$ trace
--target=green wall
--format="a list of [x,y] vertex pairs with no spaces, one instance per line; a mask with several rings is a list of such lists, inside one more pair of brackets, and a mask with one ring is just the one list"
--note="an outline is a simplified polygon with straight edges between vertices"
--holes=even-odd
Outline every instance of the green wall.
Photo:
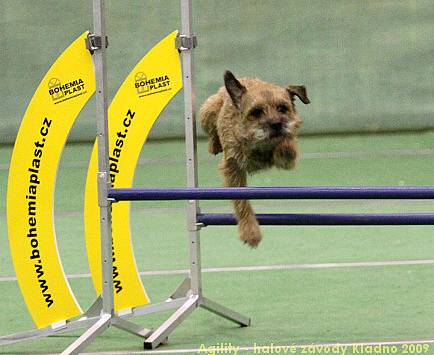
[[[228,68],[239,76],[255,76],[281,84],[306,84],[312,103],[304,107],[300,102],[299,109],[305,121],[302,133],[361,132],[426,129],[434,127],[434,49],[433,44],[434,22],[434,6],[431,0],[227,0],[194,0],[194,24],[199,43],[196,53],[196,86],[198,106],[222,84],[222,72]],[[37,85],[54,60],[69,43],[85,30],[92,28],[91,0],[0,0],[1,94],[0,143],[13,142],[22,117]],[[109,56],[108,60],[110,98],[114,95],[124,78],[143,55],[166,34],[180,27],[178,0],[107,0],[108,8]],[[164,112],[152,132],[153,137],[174,137],[183,135],[182,98],[179,94]],[[91,101],[81,114],[71,134],[70,140],[92,140],[95,130],[93,119],[94,105]]]

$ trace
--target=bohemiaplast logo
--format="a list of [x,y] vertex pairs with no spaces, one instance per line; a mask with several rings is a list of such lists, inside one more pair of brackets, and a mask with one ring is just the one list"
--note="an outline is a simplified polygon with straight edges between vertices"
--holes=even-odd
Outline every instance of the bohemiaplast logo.
[[160,76],[148,78],[146,74],[142,72],[138,72],[135,76],[134,81],[134,85],[137,91],[137,94],[141,97],[159,93],[166,91],[171,90],[170,85],[170,80],[169,76],[164,74]]
[[68,100],[86,93],[84,81],[80,78],[75,80],[64,83],[58,78],[51,78],[48,83],[48,92],[52,99],[58,103]]

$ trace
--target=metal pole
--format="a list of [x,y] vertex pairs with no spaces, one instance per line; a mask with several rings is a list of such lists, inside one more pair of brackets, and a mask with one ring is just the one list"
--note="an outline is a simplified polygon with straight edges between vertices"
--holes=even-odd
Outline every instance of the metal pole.
[[108,153],[109,149],[108,132],[108,110],[107,87],[106,48],[107,44],[105,20],[105,0],[93,0],[93,12],[94,30],[93,37],[99,41],[93,53],[93,58],[96,83],[96,94],[95,92],[96,106],[97,138],[98,146],[98,171],[97,175],[98,191],[98,200],[100,211],[101,247],[102,271],[102,312],[98,321],[94,324],[60,354],[64,355],[77,354],[83,350],[97,336],[110,327],[114,316],[114,302],[112,273],[113,268],[112,263],[111,207],[111,204],[108,199],[108,191],[110,186],[110,182],[108,172]]
[[[190,260],[190,277],[181,284],[172,296],[176,300],[185,295],[186,300],[181,307],[158,328],[154,331],[144,343],[145,349],[153,349],[163,342],[174,329],[192,312],[198,307],[202,307],[208,310],[243,326],[250,325],[250,319],[202,296],[200,242],[199,228],[197,222],[197,217],[199,213],[199,206],[197,200],[188,200],[187,207],[187,223],[189,238]],[[185,40],[185,46],[179,46],[181,53],[183,75],[184,93],[185,127],[186,157],[187,188],[197,188],[198,184],[197,165],[196,130],[194,111],[193,88],[193,57],[192,53],[195,41],[192,29],[192,0],[181,0],[181,17],[182,29],[180,37]]]
[[107,197],[110,182],[108,170],[109,142],[108,137],[108,109],[107,86],[106,45],[105,4],[105,0],[93,0],[94,34],[101,38],[101,48],[95,51],[93,55],[96,83],[96,109],[98,152],[98,195],[100,210],[101,244],[102,272],[102,284],[103,312],[113,315],[114,311],[113,279],[112,252],[111,217],[111,205]]
[[[197,162],[196,129],[194,112],[193,91],[194,85],[193,76],[193,44],[190,49],[181,51],[184,93],[185,130],[187,185],[190,188],[198,187]],[[190,262],[190,273],[191,287],[193,294],[201,296],[202,291],[201,280],[200,236],[196,221],[199,210],[198,202],[194,200],[189,200],[187,204],[187,225],[189,236]],[[192,21],[192,0],[181,0],[181,27],[182,35],[193,40]]]

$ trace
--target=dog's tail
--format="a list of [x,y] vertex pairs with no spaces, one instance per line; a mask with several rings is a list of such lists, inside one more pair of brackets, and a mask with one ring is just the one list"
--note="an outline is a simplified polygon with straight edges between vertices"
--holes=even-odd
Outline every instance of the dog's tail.
[[209,142],[208,149],[211,154],[217,154],[223,151],[222,148],[217,129],[217,121],[219,113],[223,104],[223,100],[220,95],[216,94],[210,97],[205,101],[200,110],[200,119],[202,127],[205,132],[209,138]]

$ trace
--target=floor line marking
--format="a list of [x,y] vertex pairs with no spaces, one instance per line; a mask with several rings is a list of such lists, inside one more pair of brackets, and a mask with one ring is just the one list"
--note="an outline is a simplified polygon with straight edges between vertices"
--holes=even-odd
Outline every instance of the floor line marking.
[[[434,344],[434,339],[418,340],[379,341],[332,343],[306,344],[297,344],[275,345],[271,349],[271,343],[267,345],[247,346],[232,345],[237,347],[238,351],[247,351],[262,350],[261,353],[265,350],[271,351],[269,349],[279,350],[290,349],[292,346],[298,349],[309,348],[313,349],[338,347],[339,350],[345,348],[345,353],[348,349],[348,347],[359,349],[362,347],[371,346],[394,346],[416,344]],[[202,348],[190,348],[186,349],[169,349],[165,350],[163,349],[135,351],[123,351],[101,352],[83,353],[83,355],[118,355],[153,354],[189,354],[196,353],[205,354],[209,353]],[[223,347],[224,352],[220,351],[221,352],[216,351],[215,353],[233,353],[233,351],[229,351]],[[215,344],[209,344],[209,346],[215,346]]]
[[[434,265],[434,259],[422,259],[420,260],[401,260],[379,261],[346,262],[326,263],[312,263],[290,264],[262,265],[227,267],[217,267],[203,268],[202,272],[207,273],[230,272],[256,271],[289,270],[312,269],[350,268],[361,267],[378,267],[393,266],[416,265]],[[184,274],[188,274],[189,270],[187,269],[169,269],[167,270],[145,271],[139,272],[139,276],[158,276]],[[88,278],[92,275],[88,273],[82,273],[78,274],[71,274],[67,275],[67,279],[75,279]],[[0,282],[8,282],[17,280],[15,276],[5,276],[0,278]]]
[[[312,159],[335,158],[349,158],[362,157],[385,156],[427,156],[434,155],[434,149],[430,148],[416,148],[414,149],[410,148],[408,149],[390,149],[367,151],[351,151],[347,152],[343,151],[329,152],[307,152],[302,154],[302,159]],[[184,162],[183,160],[166,158],[167,159],[145,159],[139,160],[138,165],[162,165],[172,163],[180,163]],[[60,164],[60,166],[64,168],[84,168],[88,166],[89,162],[87,161],[69,161]],[[0,170],[9,170],[9,163],[0,163]],[[215,158],[208,157],[204,160],[212,160]]]

